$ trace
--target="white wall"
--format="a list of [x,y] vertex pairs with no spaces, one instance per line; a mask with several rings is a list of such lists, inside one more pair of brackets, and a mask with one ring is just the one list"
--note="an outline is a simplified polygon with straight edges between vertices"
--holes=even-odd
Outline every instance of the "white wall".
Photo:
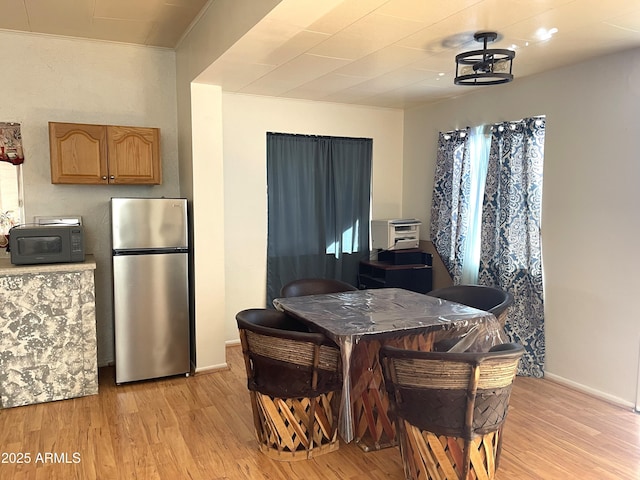
[[[209,3],[197,22],[176,49],[180,188],[181,194],[189,199],[193,223],[192,231],[201,233],[196,242],[197,255],[192,270],[195,294],[193,301],[193,324],[192,335],[196,345],[195,364],[197,371],[213,369],[226,365],[224,341],[225,316],[224,262],[221,257],[223,241],[220,226],[223,222],[222,175],[223,167],[218,154],[222,132],[218,119],[221,115],[220,89],[214,86],[197,84],[197,76],[220,56],[273,8],[281,0],[264,0],[258,3],[252,0],[217,0]],[[207,246],[207,233],[211,240]],[[217,255],[216,261],[209,260]]]
[[[514,65],[515,81],[509,85],[484,87],[481,91],[452,100],[407,111],[405,117],[405,139],[403,216],[415,216],[429,222],[438,131],[544,114],[547,118],[546,127],[542,229],[545,276],[545,308],[547,351],[546,372],[630,406],[635,400],[640,336],[640,321],[634,301],[640,288],[640,257],[637,252],[640,223],[638,189],[640,174],[637,134],[640,129],[640,48],[526,78],[517,79],[517,58]],[[427,227],[422,238],[429,237]]]
[[[96,256],[96,309],[98,336],[98,361],[100,366],[113,361],[113,325],[111,303],[111,276],[109,199],[114,196],[179,196],[178,180],[176,120],[175,53],[169,50],[50,36],[0,32],[0,44],[13,60],[0,77],[0,91],[4,92],[0,120],[21,123],[25,158],[23,165],[26,221],[32,221],[34,215],[82,214],[87,238],[86,251]],[[163,166],[163,184],[159,186],[102,186],[52,185],[50,179],[48,121],[159,127],[161,131],[161,154]]]
[[401,213],[403,112],[399,110],[372,108],[326,103],[223,93],[224,205],[225,248],[224,253],[226,286],[226,340],[236,340],[238,336],[235,314],[242,309],[266,306],[266,250],[267,228],[266,164],[266,132],[273,132],[373,138],[373,167],[372,212],[374,217],[395,217]]
[[223,318],[226,300],[225,271],[221,254],[224,250],[224,233],[223,229],[224,207],[224,189],[222,135],[222,92],[221,87],[192,83],[191,90],[192,108],[192,144],[193,158],[198,160],[193,162],[193,197],[199,208],[193,208],[194,264],[193,273],[196,322],[195,329],[195,358],[197,371],[213,369],[226,366],[224,347],[225,329]]

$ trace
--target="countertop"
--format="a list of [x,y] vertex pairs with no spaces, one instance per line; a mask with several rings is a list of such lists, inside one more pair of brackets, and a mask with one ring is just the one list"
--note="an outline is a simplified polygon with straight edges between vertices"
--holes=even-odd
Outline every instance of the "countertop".
[[0,256],[0,275],[12,275],[45,273],[62,272],[70,272],[92,270],[96,269],[96,263],[93,255],[85,255],[85,259],[83,262],[69,263],[42,264],[32,265],[15,265],[11,264],[10,255],[2,253]]

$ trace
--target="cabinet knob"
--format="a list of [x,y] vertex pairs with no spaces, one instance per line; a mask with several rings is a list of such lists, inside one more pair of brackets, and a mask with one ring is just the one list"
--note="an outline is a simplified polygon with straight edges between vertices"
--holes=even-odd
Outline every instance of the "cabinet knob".
[[102,178],[103,180],[107,180],[107,176],[102,176]]
[[115,179],[115,176],[113,175],[111,175],[110,178],[110,179],[114,180],[112,179]]

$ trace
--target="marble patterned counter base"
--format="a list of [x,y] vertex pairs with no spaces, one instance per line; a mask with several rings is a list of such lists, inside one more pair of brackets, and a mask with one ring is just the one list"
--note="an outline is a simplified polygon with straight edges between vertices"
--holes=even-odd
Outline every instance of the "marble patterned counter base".
[[4,408],[70,398],[98,393],[94,274],[95,262],[90,258],[82,264],[67,264],[20,267],[0,265],[0,407]]

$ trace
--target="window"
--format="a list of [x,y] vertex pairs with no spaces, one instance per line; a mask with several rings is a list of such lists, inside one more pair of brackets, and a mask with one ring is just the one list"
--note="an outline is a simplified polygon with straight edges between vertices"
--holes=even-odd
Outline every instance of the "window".
[[469,217],[467,241],[462,247],[465,251],[462,264],[461,283],[466,284],[477,284],[480,259],[480,249],[483,197],[489,159],[489,154],[491,139],[490,127],[480,126],[470,129],[469,142],[470,159],[469,168]]
[[15,123],[0,123],[0,247],[6,246],[6,236],[12,226],[22,223],[24,217],[23,210],[22,185],[22,172],[21,165],[24,160],[20,130],[20,125]]
[[8,244],[8,240],[7,236],[11,227],[22,223],[24,216],[22,212],[22,191],[21,187],[22,183],[21,166],[14,166],[0,162],[0,248],[5,248]]

